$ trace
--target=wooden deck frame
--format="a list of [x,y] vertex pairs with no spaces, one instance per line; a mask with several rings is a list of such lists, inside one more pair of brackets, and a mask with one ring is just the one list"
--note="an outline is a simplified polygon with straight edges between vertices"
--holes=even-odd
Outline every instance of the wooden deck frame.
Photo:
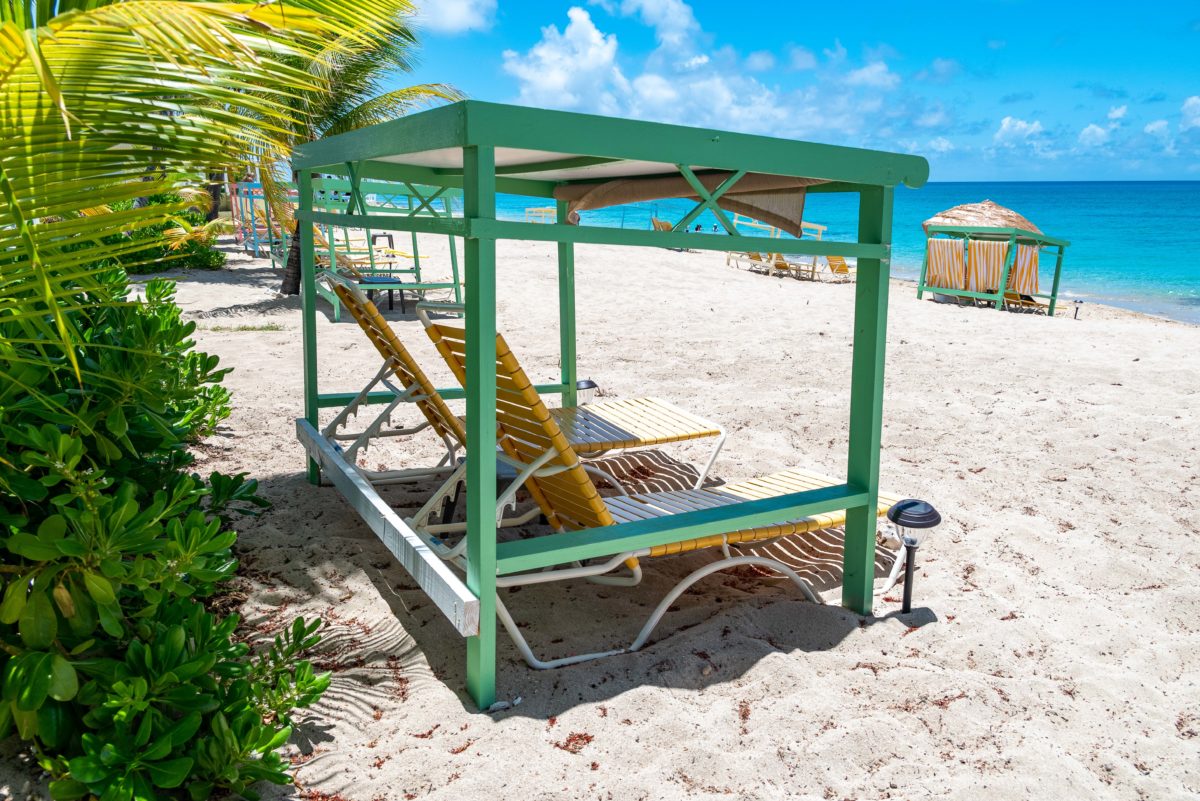
[[[478,604],[475,630],[459,628],[467,637],[467,692],[486,710],[496,698],[496,576],[835,510],[847,509],[842,605],[864,616],[872,611],[873,561],[880,446],[893,191],[898,184],[919,188],[928,178],[928,163],[920,157],[669,125],[469,101],[464,101],[301,146],[293,160],[300,184],[300,222],[463,236],[465,244],[465,320],[468,373],[465,394],[468,443],[485,443],[483,458],[467,459],[467,564],[465,585]],[[621,162],[652,162],[686,177],[700,171],[757,172],[825,180],[808,191],[856,193],[860,196],[858,242],[771,239],[772,250],[789,254],[848,256],[858,258],[846,482],[837,486],[674,516],[500,544],[496,541],[494,440],[496,407],[493,349],[496,331],[496,240],[556,241],[558,252],[561,384],[540,386],[538,391],[563,394],[564,403],[574,404],[576,370],[574,244],[585,243],[727,251],[758,249],[763,240],[730,230],[717,234],[624,230],[566,224],[566,203],[556,202],[556,224],[496,220],[496,192],[551,199],[557,185],[596,181],[595,169],[618,170]],[[341,176],[351,181],[407,181],[464,191],[462,218],[417,218],[373,213],[368,207],[353,215],[313,209],[314,174]],[[310,225],[302,225],[305,417],[298,425],[315,429],[319,408],[345,402],[346,393],[320,394],[317,384],[318,349],[314,300],[315,258]],[[456,586],[424,564],[434,558],[377,515],[363,517],[405,565],[428,578],[431,597],[456,598]],[[337,486],[356,509],[372,508],[369,486],[342,479]],[[544,151],[546,159],[533,163],[509,159],[510,153]],[[700,210],[714,205],[720,191],[701,193]],[[309,479],[317,482],[325,462],[310,460]]]

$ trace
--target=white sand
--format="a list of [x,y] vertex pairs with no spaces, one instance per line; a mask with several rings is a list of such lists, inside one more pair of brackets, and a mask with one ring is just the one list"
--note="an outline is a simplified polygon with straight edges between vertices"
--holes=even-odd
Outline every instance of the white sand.
[[[876,619],[864,622],[837,607],[837,537],[773,550],[807,570],[834,605],[812,606],[784,581],[742,573],[713,575],[682,597],[642,652],[555,671],[530,671],[501,634],[500,697],[524,699],[510,712],[480,715],[464,692],[464,643],[334,490],[307,485],[292,422],[302,411],[298,301],[274,299],[279,276],[263,263],[239,260],[232,272],[188,275],[179,288],[181,306],[200,323],[199,344],[233,367],[234,415],[200,450],[199,468],[258,475],[275,508],[240,527],[247,623],[267,634],[298,613],[328,620],[322,665],[337,670],[326,699],[301,719],[294,751],[299,789],[272,791],[311,799],[614,798],[1192,798],[1200,796],[1200,591],[1199,328],[1088,304],[1077,321],[917,302],[912,284],[892,283],[882,464],[884,488],[933,501],[946,521],[922,550],[914,616],[898,618],[899,589],[876,601]],[[725,424],[731,437],[713,472],[729,481],[802,464],[834,475],[844,470],[853,288],[770,278],[725,267],[722,255],[582,246],[578,250],[579,368],[613,396],[658,395]],[[506,600],[540,656],[624,645],[673,581],[713,557],[708,553],[647,563],[647,580],[638,588],[605,588],[582,582],[523,589]],[[499,324],[537,382],[557,378],[556,273],[552,245],[501,243]],[[322,391],[358,389],[377,368],[377,355],[352,322],[333,325],[321,304]],[[414,320],[395,311],[394,326],[443,386],[453,383]],[[393,490],[386,497],[401,509],[420,503],[420,493]],[[433,438],[410,443],[408,455],[437,453]],[[696,461],[703,448],[674,448],[671,455]],[[441,242],[423,244],[436,263]]]

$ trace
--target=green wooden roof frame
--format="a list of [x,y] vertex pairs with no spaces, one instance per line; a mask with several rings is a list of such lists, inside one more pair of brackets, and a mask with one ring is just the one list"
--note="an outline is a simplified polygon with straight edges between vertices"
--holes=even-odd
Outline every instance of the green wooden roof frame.
[[[329,476],[467,639],[466,689],[483,710],[496,698],[496,577],[840,509],[847,509],[842,605],[862,615],[871,614],[893,199],[895,186],[921,187],[928,178],[928,163],[921,157],[663,124],[512,106],[467,100],[300,146],[294,156],[300,196],[297,218],[303,222],[463,236],[464,242],[467,392],[446,391],[448,397],[465,397],[468,443],[486,443],[486,458],[467,458],[467,561],[465,589],[448,584],[414,535],[380,519],[375,501],[352,475]],[[566,224],[566,203],[557,202],[557,225],[497,220],[496,192],[550,199],[559,184],[594,179],[588,167],[645,161],[662,163],[667,172],[682,168],[776,174],[825,180],[808,191],[859,194],[857,243],[775,238],[772,249],[783,253],[857,258],[854,311],[846,481],[834,487],[672,516],[498,544],[495,514],[496,461],[492,456],[495,434],[496,240],[505,239],[557,242],[562,383],[539,387],[545,393],[560,393],[566,406],[576,403],[574,244],[581,243],[716,250],[755,250],[762,240],[732,232],[717,234],[629,230]],[[463,189],[464,215],[453,220],[364,214],[353,208],[341,214],[313,209],[313,177],[324,175],[360,180],[405,181]],[[319,407],[346,404],[349,395],[318,393],[314,253],[311,225],[302,225],[305,417],[296,424],[310,456],[309,479],[318,482],[321,467],[333,472],[314,437]],[[497,151],[511,148],[552,154],[542,163],[518,165],[497,163]],[[461,168],[420,166],[423,153],[461,150]],[[556,173],[557,180],[539,179],[538,173]]]
[[1016,246],[1020,244],[1033,245],[1054,251],[1056,260],[1052,288],[1049,293],[1034,293],[1033,297],[1049,299],[1047,312],[1050,317],[1055,314],[1066,247],[1070,245],[1070,241],[1019,228],[983,226],[930,225],[926,229],[927,239],[938,237],[1008,241],[1009,246],[1000,281],[1000,289],[995,293],[974,292],[963,289],[950,289],[926,285],[928,266],[928,246],[925,251],[918,283],[917,296],[920,300],[926,292],[993,302],[997,310],[1004,308],[1009,274],[1016,258]]

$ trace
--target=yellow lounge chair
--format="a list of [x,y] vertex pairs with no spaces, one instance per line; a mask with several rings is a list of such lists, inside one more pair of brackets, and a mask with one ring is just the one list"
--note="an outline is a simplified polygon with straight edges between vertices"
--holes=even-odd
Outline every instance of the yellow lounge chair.
[[838,256],[825,256],[827,270],[822,274],[828,275],[831,279],[843,282],[852,281],[856,278],[856,268],[849,266],[844,257]]
[[[798,469],[721,487],[602,497],[551,409],[547,408],[499,333],[496,342],[498,444],[508,462],[521,471],[516,481],[497,498],[498,513],[511,502],[520,484],[524,485],[552,527],[558,531],[600,528],[620,523],[664,517],[688,511],[717,507],[836,485],[836,480]],[[545,661],[536,658],[501,600],[497,597],[497,615],[527,662],[534,668],[550,668],[640,649],[672,602],[697,580],[719,570],[747,563],[769,568],[789,577],[813,603],[821,601],[812,588],[789,567],[765,556],[733,556],[728,552],[729,545],[764,541],[843,525],[845,512],[836,512],[622,553],[596,564],[575,565],[532,573],[498,577],[498,588],[563,579],[586,578],[608,584],[634,585],[641,580],[640,559],[716,547],[722,548],[725,558],[694,571],[675,586],[654,611],[630,647]],[[461,382],[465,375],[465,330],[449,325],[431,322],[426,331]],[[444,559],[458,560],[465,545],[465,538],[452,548],[434,537],[421,519],[415,517],[410,523]],[[882,516],[898,498],[880,496],[878,513]],[[629,570],[625,576],[606,576],[624,565]]]
[[744,267],[753,270],[770,270],[767,257],[758,252],[727,252],[726,257],[727,266]]
[[[459,418],[449,413],[444,400],[372,302],[365,297],[361,288],[345,277],[326,272],[322,276],[355,319],[384,359],[384,366],[350,404],[321,432],[326,436],[350,442],[343,452],[352,465],[357,455],[375,437],[410,435],[431,426],[446,446],[448,452],[433,468],[360,472],[375,483],[409,481],[454,470],[459,449],[465,441],[465,431]],[[717,439],[710,456],[696,478],[696,486],[701,486],[727,437],[723,427],[654,398],[601,401],[576,407],[554,409],[552,414],[573,448],[587,457],[598,457],[611,450],[638,448],[708,438]],[[358,434],[337,433],[365,402],[370,392],[385,386],[396,396],[364,431]],[[415,427],[384,431],[391,414],[404,402],[416,404],[426,421]],[[597,468],[595,472],[614,482],[618,480]],[[399,382],[399,388],[391,385],[391,378]]]

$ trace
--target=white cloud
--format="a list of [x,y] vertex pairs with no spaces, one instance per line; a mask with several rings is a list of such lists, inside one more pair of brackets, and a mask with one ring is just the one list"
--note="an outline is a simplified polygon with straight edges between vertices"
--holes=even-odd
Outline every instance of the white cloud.
[[1157,140],[1162,148],[1162,154],[1169,156],[1174,156],[1178,154],[1174,139],[1171,135],[1169,123],[1166,119],[1160,119],[1151,122],[1144,126],[1143,132]]
[[944,58],[935,58],[929,67],[919,72],[916,77],[920,80],[942,83],[949,81],[961,72],[961,66],[956,60]]
[[769,51],[754,51],[747,56],[745,64],[747,69],[756,72],[766,71],[772,69],[776,63],[774,55]]
[[919,115],[915,120],[915,124],[920,127],[927,128],[933,128],[945,125],[949,119],[944,109],[939,104]]
[[789,61],[790,67],[794,70],[809,70],[814,69],[817,65],[817,59],[813,52],[805,47],[796,45],[789,48]]
[[1181,112],[1180,131],[1186,131],[1195,128],[1200,128],[1200,95],[1188,97],[1181,106]]
[[900,80],[899,76],[891,72],[884,61],[876,61],[848,73],[844,82],[852,86],[861,86],[885,89],[891,89],[898,85]]
[[955,148],[954,144],[944,137],[939,136],[929,141],[928,148],[936,153],[943,154],[953,151]]
[[620,13],[627,16],[638,15],[645,24],[653,28],[661,45],[681,46],[690,44],[693,37],[700,32],[700,26],[694,15],[692,8],[682,0],[621,0]]
[[1044,131],[1040,121],[1030,122],[1010,116],[1005,116],[1002,120],[1000,126],[993,136],[993,140],[995,144],[1010,146],[1037,136]]
[[444,34],[455,34],[473,30],[486,30],[491,27],[498,0],[419,0],[416,19],[420,28]]
[[510,50],[503,52],[504,70],[518,79],[520,86],[519,102],[527,105],[563,108],[586,107],[607,113],[615,113],[617,105],[613,90],[628,89],[628,85],[616,65],[617,39],[615,34],[606,35],[597,29],[587,11],[576,6],[568,10],[569,23],[561,33],[554,24],[542,28],[542,39],[525,54]]
[[1106,117],[1111,121],[1117,121],[1122,119],[1126,116],[1128,109],[1128,105],[1122,105],[1111,108]]
[[699,54],[688,59],[681,63],[681,68],[688,70],[695,69],[709,63],[710,59],[708,55],[704,54]]
[[1093,123],[1086,126],[1080,133],[1078,137],[1078,141],[1080,145],[1086,148],[1098,148],[1104,145],[1109,140],[1109,131],[1102,127]]
[[823,50],[824,55],[832,62],[837,63],[845,60],[847,56],[847,51],[840,41],[835,39],[834,47]]

